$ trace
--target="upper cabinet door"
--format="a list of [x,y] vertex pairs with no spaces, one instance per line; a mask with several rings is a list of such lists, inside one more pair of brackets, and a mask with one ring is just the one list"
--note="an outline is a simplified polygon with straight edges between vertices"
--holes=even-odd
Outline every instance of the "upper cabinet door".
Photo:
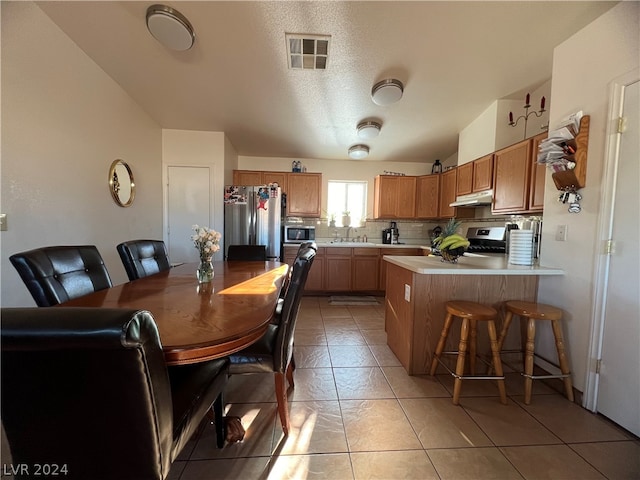
[[378,175],[374,181],[374,218],[386,219],[401,218],[415,218],[416,191],[416,177],[408,176]]
[[286,172],[277,172],[263,171],[263,180],[265,184],[269,184],[276,183],[281,189],[281,191],[286,193],[288,190],[288,184],[287,179],[289,174]]
[[494,171],[494,197],[492,209],[492,213],[514,213],[527,211],[529,194],[530,174],[530,165],[533,140],[529,139],[495,152]]
[[464,164],[457,167],[457,184],[456,191],[457,195],[464,195],[469,194],[473,192],[474,170],[474,166],[475,162],[471,162]]
[[287,194],[287,216],[320,217],[321,213],[321,199],[322,175],[318,173],[292,173],[287,176],[288,189]]
[[430,175],[425,175],[417,178],[416,195],[416,217],[425,219],[438,218],[439,194],[439,175],[435,174]]
[[233,179],[234,185],[245,185],[249,186],[254,185],[262,185],[265,183],[263,179],[263,172],[259,171],[238,170],[234,170],[233,175]]
[[[473,181],[472,192],[478,192],[488,190],[493,187],[493,176],[494,154],[492,153],[473,161]],[[458,177],[458,182],[460,182],[460,173]]]
[[440,188],[439,211],[439,218],[448,218],[455,217],[457,208],[448,206],[456,200],[457,168],[453,168],[441,174],[440,175]]
[[532,212],[542,212],[544,205],[544,199],[546,175],[546,164],[537,164],[537,155],[540,142],[547,138],[547,132],[545,132],[534,137],[533,136],[532,149],[532,157],[530,162],[530,166],[532,170],[529,197],[529,210]]

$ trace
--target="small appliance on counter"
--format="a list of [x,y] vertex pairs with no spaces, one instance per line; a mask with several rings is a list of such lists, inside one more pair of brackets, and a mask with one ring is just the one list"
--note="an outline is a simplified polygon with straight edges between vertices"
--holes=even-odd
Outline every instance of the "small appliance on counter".
[[396,222],[390,222],[390,227],[382,231],[382,244],[398,244],[399,234],[399,230],[398,230]]

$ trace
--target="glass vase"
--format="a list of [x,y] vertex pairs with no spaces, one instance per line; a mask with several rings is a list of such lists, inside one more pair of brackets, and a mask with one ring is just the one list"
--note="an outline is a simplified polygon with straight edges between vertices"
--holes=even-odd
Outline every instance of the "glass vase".
[[201,258],[196,273],[197,278],[199,283],[207,283],[211,282],[214,277],[214,269],[211,256],[206,258]]

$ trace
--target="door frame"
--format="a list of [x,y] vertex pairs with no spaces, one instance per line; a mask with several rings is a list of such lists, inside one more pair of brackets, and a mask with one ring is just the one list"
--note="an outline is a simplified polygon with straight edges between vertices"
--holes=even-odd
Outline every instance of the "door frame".
[[606,303],[606,295],[609,274],[610,256],[607,252],[607,244],[612,237],[616,187],[621,134],[618,131],[618,120],[622,113],[624,102],[624,91],[626,87],[640,80],[640,68],[637,68],[615,79],[610,83],[609,96],[609,103],[606,132],[606,143],[603,168],[604,174],[599,216],[597,251],[595,253],[595,293],[592,305],[593,316],[591,323],[591,341],[588,354],[589,366],[587,373],[583,403],[585,407],[593,412],[597,411],[599,376],[597,372],[597,362],[601,358],[604,335]]

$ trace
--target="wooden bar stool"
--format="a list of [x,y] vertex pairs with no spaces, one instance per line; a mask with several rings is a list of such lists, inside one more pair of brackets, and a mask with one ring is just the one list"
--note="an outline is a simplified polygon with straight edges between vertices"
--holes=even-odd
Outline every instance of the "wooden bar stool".
[[[455,377],[453,399],[453,404],[458,405],[463,380],[471,379],[478,380],[497,380],[501,403],[507,404],[503,372],[500,357],[496,332],[495,321],[498,312],[492,307],[469,301],[450,301],[445,304],[447,314],[442,331],[434,355],[431,366],[430,374],[435,375],[439,362]],[[495,369],[496,375],[475,375],[477,327],[477,321],[486,321],[491,346],[493,365]],[[444,351],[445,344],[452,324],[455,317],[462,318],[462,323],[458,351]],[[455,372],[451,371],[446,364],[442,363],[441,358],[442,354],[457,354],[457,360]],[[465,360],[468,347],[470,355],[469,359],[471,375],[464,375]]]
[[[532,381],[536,379],[563,378],[567,398],[572,402],[574,398],[569,363],[565,354],[563,336],[560,322],[562,318],[562,310],[552,306],[538,303],[514,300],[505,302],[506,314],[498,342],[499,350],[502,351],[504,341],[514,314],[527,319],[526,340],[524,352],[524,370],[522,374],[525,378],[525,404],[530,404],[532,392]],[[559,368],[562,374],[533,375],[534,357],[542,358],[534,352],[535,342],[536,320],[549,320],[554,334],[559,366],[546,359],[542,359]]]

